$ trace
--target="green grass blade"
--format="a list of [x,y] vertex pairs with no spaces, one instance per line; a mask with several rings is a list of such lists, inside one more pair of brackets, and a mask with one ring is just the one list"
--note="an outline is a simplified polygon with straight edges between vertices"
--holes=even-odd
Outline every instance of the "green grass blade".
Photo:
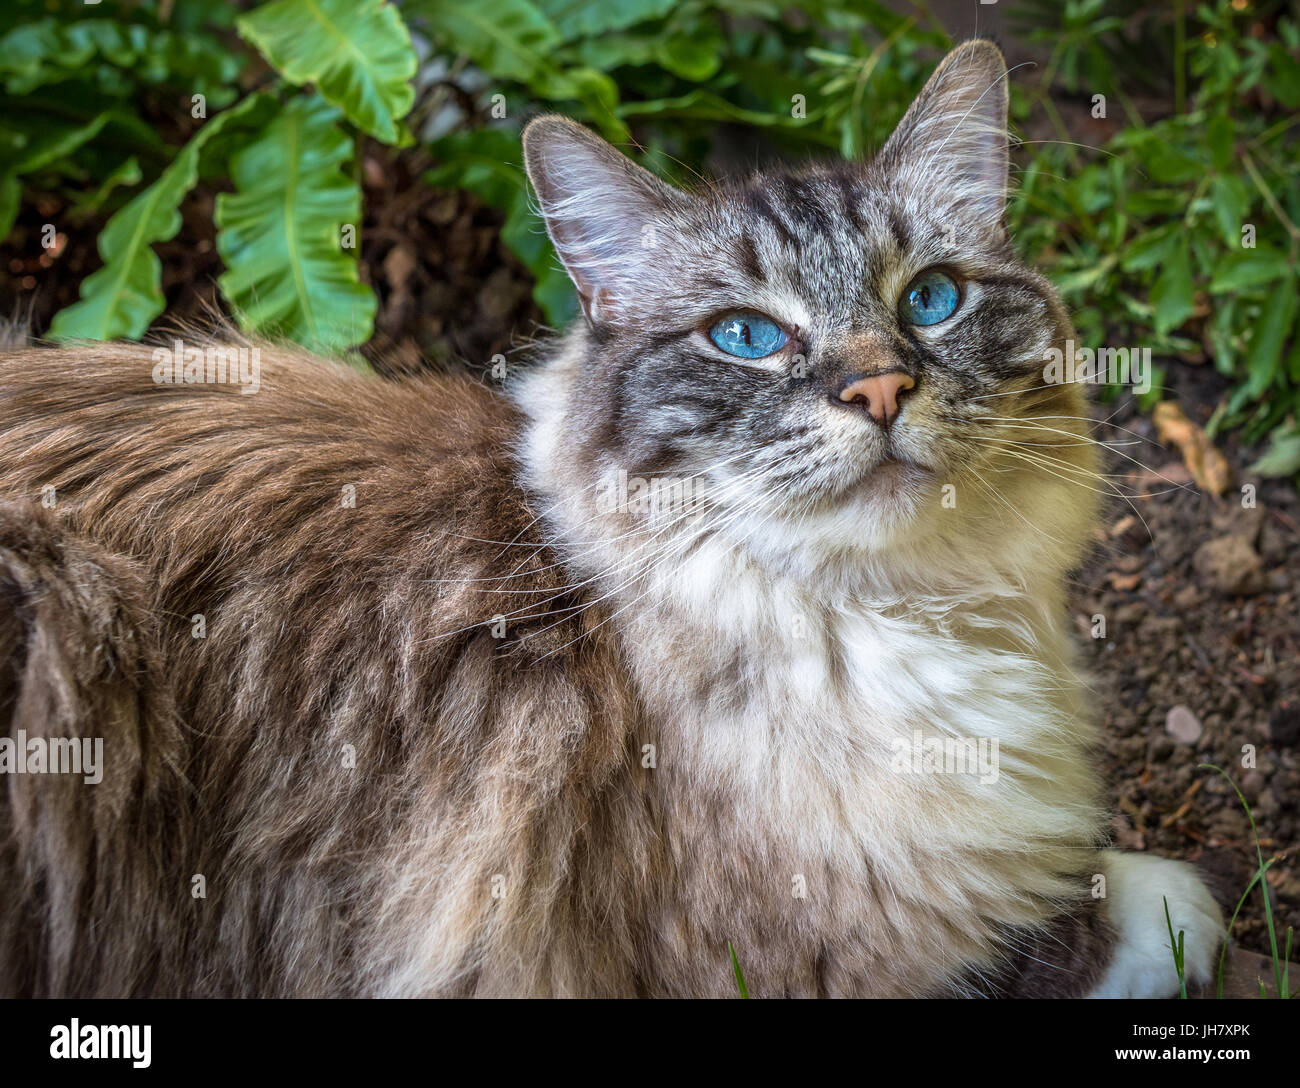
[[731,943],[732,942],[728,941],[728,948],[740,997],[743,999],[748,999],[749,995],[743,973]]

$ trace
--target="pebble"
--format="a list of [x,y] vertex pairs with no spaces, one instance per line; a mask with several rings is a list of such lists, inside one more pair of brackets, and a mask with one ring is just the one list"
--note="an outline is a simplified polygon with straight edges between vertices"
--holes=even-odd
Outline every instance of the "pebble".
[[1248,539],[1234,534],[1208,540],[1198,548],[1192,561],[1197,572],[1222,594],[1229,595],[1251,594],[1260,591],[1264,585],[1262,560]]
[[1179,743],[1187,745],[1195,745],[1199,740],[1203,731],[1202,723],[1189,708],[1183,705],[1176,705],[1170,709],[1167,715],[1165,724],[1166,732]]

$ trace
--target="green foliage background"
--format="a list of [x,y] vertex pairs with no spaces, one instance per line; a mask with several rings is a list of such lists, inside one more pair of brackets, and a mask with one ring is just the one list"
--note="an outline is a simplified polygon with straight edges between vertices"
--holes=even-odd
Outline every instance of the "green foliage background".
[[[505,212],[504,239],[536,277],[535,297],[551,322],[560,326],[574,315],[573,294],[531,209],[520,164],[519,127],[536,111],[558,110],[588,123],[665,177],[686,182],[741,130],[760,132],[768,148],[789,154],[866,155],[881,144],[950,40],[922,1],[902,15],[866,0],[501,0],[143,0],[102,3],[8,0],[0,37],[0,238],[8,234],[23,202],[43,192],[66,195],[79,216],[108,216],[97,245],[104,265],[82,282],[80,300],[58,313],[48,334],[56,338],[139,338],[164,309],[155,244],[176,237],[181,200],[200,180],[229,182],[214,206],[223,296],[244,327],[340,353],[370,337],[377,304],[357,270],[362,197],[358,149],[365,137],[396,147],[427,141],[435,162],[428,184],[465,187]],[[1027,257],[1049,272],[1074,310],[1082,343],[1145,346],[1168,358],[1205,352],[1233,386],[1213,422],[1273,442],[1259,469],[1276,475],[1300,472],[1299,152],[1300,32],[1285,0],[1210,0],[1149,12],[1133,0],[1028,0],[1015,6],[1021,34],[1048,57],[1040,71],[1012,78],[1013,121],[1025,128],[1046,117],[1055,138],[1022,147],[1009,225]],[[473,89],[474,107],[447,132],[432,118],[429,95],[415,93],[417,71],[435,63]],[[1058,103],[1098,95],[1126,121],[1105,147],[1094,149],[1066,127]],[[197,125],[185,144],[171,147],[143,117],[139,104],[150,96],[184,104]],[[1167,97],[1171,107],[1145,120],[1134,99]]]

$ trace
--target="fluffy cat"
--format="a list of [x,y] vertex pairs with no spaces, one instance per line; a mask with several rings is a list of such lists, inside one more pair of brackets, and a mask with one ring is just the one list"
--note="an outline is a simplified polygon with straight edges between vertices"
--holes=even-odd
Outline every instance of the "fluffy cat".
[[[1017,260],[1002,227],[1007,165],[1005,65],[993,45],[971,41],[946,58],[873,162],[811,167],[678,192],[571,122],[541,117],[525,133],[526,168],[586,316],[500,394],[464,376],[382,381],[294,351],[261,346],[260,387],[155,381],[151,349],[121,344],[13,352],[0,367],[0,721],[12,737],[102,736],[104,780],[12,774],[0,815],[0,992],[42,995],[440,995],[725,996],[733,993],[730,941],[757,996],[1165,996],[1177,990],[1162,901],[1186,936],[1189,980],[1207,980],[1223,928],[1218,908],[1186,864],[1105,850],[1090,701],[1063,624],[1063,576],[1084,550],[1098,492],[1085,400],[1077,386],[1043,384],[1044,353],[1072,333],[1051,286]],[[980,751],[977,773],[927,762],[945,739]]]

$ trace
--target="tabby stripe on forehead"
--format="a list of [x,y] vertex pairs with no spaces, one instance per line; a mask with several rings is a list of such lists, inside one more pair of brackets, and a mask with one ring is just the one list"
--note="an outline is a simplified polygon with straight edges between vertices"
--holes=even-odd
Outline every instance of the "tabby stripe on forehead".
[[766,195],[761,189],[751,188],[744,193],[744,200],[746,207],[752,214],[769,222],[775,229],[785,243],[792,246],[797,244],[797,238],[783,219],[778,216],[771,206]]
[[787,176],[775,179],[774,184],[779,187],[783,195],[786,208],[801,228],[822,234],[831,234],[833,230],[831,219],[822,203],[819,190],[804,180]]
[[737,256],[741,269],[750,279],[760,283],[767,283],[767,277],[761,263],[759,255],[752,238],[747,232],[742,232],[737,242]]
[[865,233],[866,225],[862,218],[859,206],[859,193],[853,179],[844,173],[835,173],[832,177],[839,190],[843,206],[844,215],[848,219],[854,230],[860,233]]
[[889,224],[891,231],[900,250],[907,250],[911,243],[911,233],[904,218],[898,213],[897,209],[891,208],[889,212]]

